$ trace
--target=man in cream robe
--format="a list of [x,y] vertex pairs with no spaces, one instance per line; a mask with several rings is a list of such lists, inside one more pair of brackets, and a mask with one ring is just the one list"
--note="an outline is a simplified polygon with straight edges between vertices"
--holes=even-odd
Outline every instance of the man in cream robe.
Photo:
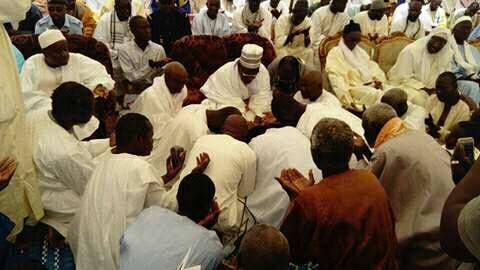
[[390,84],[397,86],[407,92],[410,101],[420,106],[424,106],[428,97],[427,91],[432,93],[438,76],[443,72],[449,69],[453,58],[453,53],[447,41],[451,38],[448,30],[437,28],[428,36],[418,40],[406,46],[399,55],[395,64],[390,70],[388,74]]
[[244,33],[251,32],[256,33],[261,36],[270,40],[272,39],[272,14],[265,8],[260,5],[260,0],[248,0],[244,6],[239,8],[233,13],[232,28],[232,33]]
[[419,18],[421,21],[424,28],[427,33],[431,32],[434,28],[438,27],[447,28],[447,17],[444,9],[440,5],[442,4],[442,0],[433,0],[428,4],[423,6],[421,14]]
[[373,42],[377,42],[383,37],[388,36],[389,32],[389,24],[387,16],[385,14],[385,4],[383,0],[376,0],[372,2],[369,10],[358,13],[354,18],[354,21],[359,24],[361,29],[362,35],[369,37]]
[[251,44],[245,44],[242,50],[242,54],[240,58],[221,67],[213,74],[201,88],[201,92],[208,98],[202,102],[210,109],[216,109],[227,106],[232,106],[238,109],[244,115],[247,120],[252,121],[258,117],[263,117],[264,112],[269,112],[272,95],[270,88],[270,82],[268,70],[261,64],[261,60],[263,53],[263,49],[257,45]]
[[350,19],[345,10],[347,2],[346,0],[340,0],[336,1],[333,1],[330,5],[324,6],[316,10],[311,17],[312,22],[312,26],[310,29],[310,36],[313,50],[317,52],[320,45],[321,41],[327,37],[332,36],[336,34],[341,32]]
[[[74,81],[85,86],[94,92],[99,87],[109,90],[114,89],[114,82],[103,65],[96,61],[83,55],[75,53],[69,53],[66,40],[58,30],[49,30],[39,36],[39,41],[43,50],[43,54],[37,54],[27,59],[24,65],[21,75],[22,88],[27,111],[31,111],[50,107],[51,102],[50,97],[54,89],[64,82]],[[51,46],[57,53],[60,49],[63,53],[68,54],[67,61],[64,65],[54,67],[50,66],[46,59],[51,54],[48,50]]]
[[[73,220],[68,235],[68,239],[74,254],[77,270],[83,270],[96,269],[115,270],[119,268],[120,260],[120,240],[127,227],[136,221],[137,217],[144,209],[158,203],[165,192],[161,175],[146,161],[141,157],[149,154],[152,144],[153,129],[147,118],[138,114],[127,114],[118,121],[116,133],[119,142],[114,150],[103,156],[88,182],[78,210]],[[139,143],[140,138],[150,143]],[[134,150],[139,154],[134,154],[126,149]],[[127,137],[126,133],[135,134]],[[124,140],[131,137],[130,141]]]
[[391,27],[390,33],[400,32],[405,34],[408,37],[412,39],[417,39],[421,38],[425,36],[425,31],[421,21],[419,17],[420,17],[422,6],[422,2],[418,0],[414,0],[409,3],[405,3],[399,6],[397,9],[400,9],[397,14],[394,14],[392,22]]
[[311,25],[311,19],[307,17],[308,11],[308,2],[304,0],[300,1],[297,1],[293,9],[292,14],[286,14],[281,16],[275,24],[275,48],[277,53],[277,57],[281,57],[289,55],[295,56],[303,60],[308,65],[315,66],[320,70],[320,66],[319,59],[314,57],[315,53],[311,47],[310,37],[309,33]]
[[368,107],[378,102],[382,94],[382,90],[387,87],[385,84],[387,78],[376,62],[370,60],[370,57],[358,44],[361,38],[360,26],[352,22],[345,27],[343,37],[338,46],[332,49],[327,56],[326,71],[334,92],[339,99],[344,105],[349,106],[364,105]]
[[33,224],[42,218],[43,212],[38,185],[32,160],[32,146],[27,138],[24,105],[21,92],[21,84],[16,66],[15,58],[12,53],[12,45],[9,37],[3,26],[4,23],[22,20],[31,5],[31,0],[20,0],[16,1],[0,1],[0,58],[2,63],[0,65],[0,99],[2,103],[0,113],[0,134],[1,138],[0,143],[0,158],[3,159],[9,157],[15,159],[18,164],[16,171],[8,186],[0,192],[0,212],[8,217],[11,221],[15,223],[15,227],[10,233],[12,237],[18,234],[23,228],[24,221],[26,218],[28,223]]
[[183,65],[177,62],[172,62],[166,66],[164,75],[160,77],[155,78],[152,86],[148,88],[139,95],[135,101],[130,107],[130,111],[142,114],[148,117],[154,128],[154,138],[158,139],[166,122],[177,114],[181,110],[184,100],[187,96],[187,89],[185,85],[188,75]]
[[310,151],[310,140],[303,135],[299,130],[294,127],[288,126],[287,127],[270,129],[264,134],[254,138],[249,145],[255,153],[257,157],[257,174],[255,190],[248,198],[247,205],[255,217],[257,222],[263,224],[268,224],[280,228],[290,204],[289,196],[275,179],[285,168],[297,168],[303,175],[307,175],[311,169],[314,174],[314,179],[318,182],[322,177],[321,172],[314,163]]

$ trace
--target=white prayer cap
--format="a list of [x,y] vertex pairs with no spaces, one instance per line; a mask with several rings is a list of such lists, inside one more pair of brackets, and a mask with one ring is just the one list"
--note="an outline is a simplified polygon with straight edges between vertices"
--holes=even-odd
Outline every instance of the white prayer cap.
[[260,67],[263,54],[263,48],[257,45],[253,44],[247,44],[243,46],[240,59],[240,64],[244,67],[250,69],[256,69]]
[[374,0],[371,4],[370,9],[374,10],[385,9],[385,4],[384,0]]
[[451,27],[452,31],[454,27],[458,24],[462,22],[467,21],[472,22],[472,18],[469,16],[463,16],[459,17],[458,19],[456,19],[454,23]]
[[40,34],[38,38],[39,42],[41,48],[44,49],[48,47],[57,42],[61,41],[66,40],[66,39],[60,30],[54,29],[50,29]]
[[446,29],[440,28],[436,27],[438,28],[434,28],[431,34],[433,38],[433,36],[439,37],[448,41],[450,36],[450,31]]

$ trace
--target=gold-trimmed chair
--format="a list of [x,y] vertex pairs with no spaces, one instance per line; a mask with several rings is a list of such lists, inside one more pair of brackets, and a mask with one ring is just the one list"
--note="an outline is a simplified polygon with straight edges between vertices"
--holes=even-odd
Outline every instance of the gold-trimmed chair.
[[478,49],[480,49],[480,39],[474,39],[476,40],[469,41],[469,44],[473,46]]
[[397,59],[400,52],[408,45],[415,41],[409,38],[402,33],[394,33],[393,35],[386,37],[382,38],[376,47],[376,52],[374,57],[374,61],[378,63],[381,69],[386,73],[391,69],[396,62]]

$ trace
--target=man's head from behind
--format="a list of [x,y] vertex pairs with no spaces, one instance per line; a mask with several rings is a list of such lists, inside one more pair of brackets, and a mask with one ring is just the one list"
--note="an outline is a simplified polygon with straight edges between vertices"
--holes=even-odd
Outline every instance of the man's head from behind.
[[48,30],[39,35],[38,40],[44,56],[44,59],[47,65],[53,68],[55,68],[67,65],[69,60],[69,55],[68,42],[60,30]]
[[149,23],[147,19],[142,16],[135,16],[130,19],[129,24],[130,29],[135,38],[136,41],[141,42],[147,42],[151,40],[151,28]]
[[272,226],[262,224],[253,226],[245,235],[240,245],[239,253],[237,259],[237,270],[285,270],[289,269],[290,253],[288,241],[282,233]]
[[271,105],[272,113],[277,120],[284,126],[296,126],[301,116],[305,110],[305,106],[296,101],[292,96],[281,92],[275,92]]
[[207,0],[206,7],[207,5],[207,14],[211,19],[215,19],[217,17],[219,9],[220,9],[220,0]]
[[231,115],[240,115],[241,117],[241,113],[237,108],[233,107],[227,107],[217,110],[207,110],[206,112],[207,120],[207,124],[210,130],[214,133],[221,133],[226,119]]
[[349,126],[344,122],[340,120],[332,118],[325,118],[317,123],[312,133],[311,140],[311,153],[315,163],[319,169],[327,171],[336,171],[349,169],[348,164],[352,155],[354,146],[353,138],[354,136],[353,132]]
[[230,136],[238,140],[243,142],[247,142],[248,136],[248,127],[247,122],[243,116],[234,114],[227,117],[224,123],[222,133]]
[[169,90],[172,95],[180,93],[185,86],[186,83],[188,79],[188,73],[184,66],[179,62],[172,62],[168,64],[167,64],[165,68],[165,82]]
[[403,116],[407,111],[408,109],[408,96],[404,90],[397,88],[396,88],[388,90],[382,97],[380,102],[390,105],[396,112],[399,117]]
[[384,103],[380,103],[372,106],[367,109],[363,114],[362,119],[362,125],[364,129],[365,133],[364,134],[368,144],[373,147],[378,136],[385,125],[389,121],[397,116],[396,111],[389,105]]
[[120,21],[125,21],[129,19],[131,15],[132,11],[131,0],[115,0],[114,6],[115,12],[117,16]]
[[423,4],[421,1],[417,0],[412,0],[409,4],[408,2],[409,7],[408,12],[408,20],[412,22],[417,21],[421,13],[421,11]]
[[140,156],[148,156],[151,152],[153,148],[153,127],[148,119],[144,116],[140,114],[134,113],[128,113],[120,118],[116,126],[115,130],[117,149],[121,150],[130,154]]
[[244,84],[247,85],[254,80],[257,76],[259,72],[261,64],[261,60],[263,55],[263,48],[257,45],[253,44],[245,44],[242,49],[241,55],[238,62],[238,71],[241,79]]
[[315,70],[314,71],[310,71],[303,75],[301,79],[300,80],[300,90],[303,98],[307,99],[313,102],[317,100],[322,94],[323,93],[322,76],[322,72]]
[[455,75],[451,72],[445,72],[440,74],[436,81],[436,90],[437,98],[442,102],[448,105],[452,106],[458,103],[460,99],[460,94],[457,87],[457,80]]
[[69,129],[73,126],[87,123],[93,114],[94,110],[94,97],[91,90],[80,84],[75,82],[67,82],[63,83],[55,89],[51,97],[52,101],[52,114],[56,121],[63,127]]
[[51,18],[55,25],[61,24],[63,25],[65,21],[65,16],[67,13],[67,4],[66,0],[49,0],[48,3],[48,12]]
[[179,214],[184,215],[196,223],[204,219],[212,208],[216,190],[215,191],[215,186],[211,179],[206,174],[191,173],[183,178],[180,183],[176,198],[178,203],[178,210]]

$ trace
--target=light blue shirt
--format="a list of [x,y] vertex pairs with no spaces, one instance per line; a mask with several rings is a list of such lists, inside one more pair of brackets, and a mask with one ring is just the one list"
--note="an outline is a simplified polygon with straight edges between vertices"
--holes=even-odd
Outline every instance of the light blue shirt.
[[[65,17],[65,21],[64,26],[60,30],[64,31],[68,31],[67,34],[75,34],[82,35],[83,33],[83,24],[81,21],[74,17],[70,15],[66,14]],[[38,21],[35,27],[35,34],[40,34],[44,32],[52,26],[54,26],[53,20],[50,16],[46,16],[44,17]]]
[[12,45],[13,50],[16,60],[17,68],[19,72],[20,73],[23,67],[25,60],[23,55],[16,47]]
[[200,265],[202,270],[215,270],[221,262],[223,258],[223,248],[216,233],[196,224],[186,217],[177,214],[169,210],[157,206],[153,206],[143,211],[138,218],[135,223],[128,227],[121,241],[120,256],[120,270],[156,270],[160,269],[171,270],[177,269],[178,265],[180,265],[190,249],[189,258],[185,267],[191,267]]

